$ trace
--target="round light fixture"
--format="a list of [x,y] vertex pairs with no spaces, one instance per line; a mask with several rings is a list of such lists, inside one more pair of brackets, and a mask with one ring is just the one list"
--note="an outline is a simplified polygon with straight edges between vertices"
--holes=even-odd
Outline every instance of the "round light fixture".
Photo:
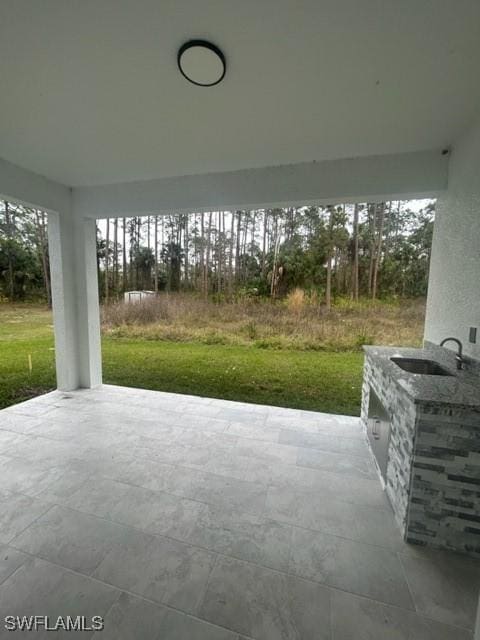
[[226,69],[226,64],[225,57],[221,50],[210,42],[202,40],[193,40],[186,43],[179,49],[177,59],[178,66],[180,71],[185,78],[194,84],[200,86],[213,86],[219,83],[223,79]]

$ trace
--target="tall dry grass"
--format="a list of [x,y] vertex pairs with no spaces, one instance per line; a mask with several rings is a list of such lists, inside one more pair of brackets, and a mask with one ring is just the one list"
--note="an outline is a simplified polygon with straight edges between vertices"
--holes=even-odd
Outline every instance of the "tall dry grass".
[[296,287],[293,291],[288,294],[285,301],[287,309],[292,313],[296,315],[300,315],[304,312],[307,301],[304,290]]
[[218,303],[187,294],[161,294],[155,298],[132,304],[120,302],[101,307],[102,325],[105,334],[122,338],[138,338],[179,342],[200,342],[208,344],[224,344],[253,346],[269,349],[336,350],[360,349],[363,344],[377,344],[403,346],[420,346],[422,338],[425,309],[425,300],[379,301],[362,300],[357,303],[346,299],[338,300],[329,313],[314,297],[308,297],[301,289],[293,291],[284,301],[247,299],[231,302]]

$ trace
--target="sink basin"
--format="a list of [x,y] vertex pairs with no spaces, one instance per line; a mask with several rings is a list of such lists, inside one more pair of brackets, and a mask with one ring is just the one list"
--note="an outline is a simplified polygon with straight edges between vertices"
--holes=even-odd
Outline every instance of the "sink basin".
[[391,361],[405,371],[416,374],[446,376],[452,376],[455,375],[434,361],[426,359],[398,357],[391,357]]

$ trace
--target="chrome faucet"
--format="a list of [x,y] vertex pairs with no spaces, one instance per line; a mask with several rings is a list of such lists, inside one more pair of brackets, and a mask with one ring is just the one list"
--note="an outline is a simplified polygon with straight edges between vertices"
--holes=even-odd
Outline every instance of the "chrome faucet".
[[440,346],[443,347],[446,342],[451,341],[455,342],[457,344],[458,348],[457,354],[455,355],[457,371],[463,369],[465,361],[462,354],[463,348],[462,344],[460,340],[454,337],[448,337],[441,341]]

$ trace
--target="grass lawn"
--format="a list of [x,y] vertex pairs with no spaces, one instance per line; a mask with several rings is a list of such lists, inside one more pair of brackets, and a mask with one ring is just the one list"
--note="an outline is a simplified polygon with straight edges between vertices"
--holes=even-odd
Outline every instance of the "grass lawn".
[[355,415],[359,413],[363,355],[358,352],[327,353],[284,350],[276,351],[248,347],[143,341],[127,339],[103,339],[104,380],[109,383],[204,396],[289,407]]
[[[355,415],[359,413],[363,356],[361,351],[310,351],[289,349],[275,350],[246,346],[184,342],[180,343],[139,338],[103,337],[104,381],[107,383],[289,407]],[[0,305],[0,407],[4,407],[55,387],[54,351],[51,314],[44,307],[29,305]],[[29,369],[29,354],[33,369]]]
[[[12,306],[1,303],[0,308],[0,408],[16,403],[55,388],[55,374],[53,330],[51,313],[43,307],[35,305],[20,305]],[[31,359],[31,372],[29,366],[29,355]]]

